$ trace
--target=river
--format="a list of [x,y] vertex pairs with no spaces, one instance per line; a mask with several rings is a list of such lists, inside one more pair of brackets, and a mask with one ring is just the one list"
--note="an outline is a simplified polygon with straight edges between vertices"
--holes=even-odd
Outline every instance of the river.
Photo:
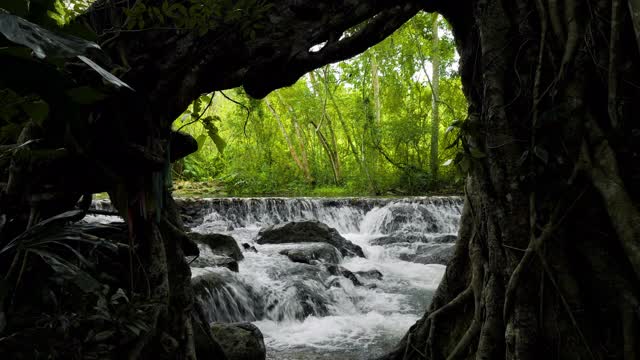
[[[309,198],[232,198],[207,200],[201,218],[193,219],[193,231],[203,233],[221,233],[233,236],[240,245],[254,246],[257,252],[245,251],[237,273],[221,268],[204,267],[192,268],[194,277],[215,272],[223,281],[212,286],[208,295],[195,299],[207,308],[210,320],[230,322],[250,321],[260,328],[264,335],[268,359],[288,360],[337,359],[369,359],[389,351],[427,308],[446,267],[415,256],[429,247],[451,247],[458,228],[463,200],[455,197],[415,197],[402,199],[358,198],[321,199]],[[254,241],[260,229],[270,225],[299,220],[318,220],[338,230],[340,234],[363,249],[366,258],[346,257],[341,259],[341,266],[353,272],[376,270],[382,274],[382,280],[358,275],[363,285],[358,287],[344,277],[331,275],[323,266],[295,263],[279,253],[286,245],[260,245]],[[211,253],[207,248],[201,247],[201,264]]]

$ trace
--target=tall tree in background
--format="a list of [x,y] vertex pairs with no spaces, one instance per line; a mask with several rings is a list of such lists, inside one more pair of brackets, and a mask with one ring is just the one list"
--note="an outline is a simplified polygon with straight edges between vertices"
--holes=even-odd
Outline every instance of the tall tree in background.
[[433,183],[438,184],[439,160],[439,136],[440,132],[439,97],[440,73],[440,50],[438,29],[439,25],[439,18],[438,14],[433,15],[432,34],[432,45],[431,52],[432,78],[430,83],[432,95],[431,132],[430,159],[430,166]]

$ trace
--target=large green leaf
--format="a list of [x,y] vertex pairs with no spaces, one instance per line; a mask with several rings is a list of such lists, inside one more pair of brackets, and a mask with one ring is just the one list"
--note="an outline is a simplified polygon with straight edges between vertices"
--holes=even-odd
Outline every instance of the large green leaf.
[[125,87],[131,89],[128,85],[85,56],[90,49],[101,49],[97,44],[80,38],[68,35],[60,35],[41,27],[22,18],[8,13],[0,8],[0,33],[6,37],[9,41],[25,46],[31,49],[37,58],[43,59],[47,58],[54,59],[61,59],[78,58],[97,72],[108,82],[118,87]]

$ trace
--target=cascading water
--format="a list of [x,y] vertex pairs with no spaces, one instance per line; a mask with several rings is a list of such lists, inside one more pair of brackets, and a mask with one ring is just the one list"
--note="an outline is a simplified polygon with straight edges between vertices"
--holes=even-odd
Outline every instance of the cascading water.
[[[269,359],[367,359],[388,351],[424,312],[444,272],[445,266],[430,263],[434,257],[414,255],[422,251],[449,249],[458,227],[463,201],[455,197],[383,199],[238,198],[206,200],[198,219],[192,219],[193,231],[204,233],[222,233],[232,235],[238,243],[256,247],[257,252],[246,251],[237,273],[217,267],[193,268],[194,282],[201,282],[196,288],[196,301],[201,305],[210,321],[228,322],[251,321],[260,328],[264,335]],[[338,230],[341,235],[363,249],[367,258],[345,257],[339,265],[357,274],[359,286],[335,271],[335,267],[321,263],[313,265],[293,262],[280,252],[284,249],[303,248],[310,244],[256,244],[255,239],[259,230],[265,226],[299,220],[318,220]],[[205,264],[211,253],[202,248],[201,257]],[[383,274],[380,278],[371,270],[376,270]]]

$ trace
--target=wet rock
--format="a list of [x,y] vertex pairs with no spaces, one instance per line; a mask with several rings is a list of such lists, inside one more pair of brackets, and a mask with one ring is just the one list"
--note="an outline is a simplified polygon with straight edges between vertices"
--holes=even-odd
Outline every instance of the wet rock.
[[402,260],[424,264],[436,264],[447,265],[449,261],[453,256],[455,249],[455,244],[426,244],[416,248],[414,253],[403,253],[398,256]]
[[301,305],[302,313],[296,314],[296,317],[300,320],[304,319],[309,316],[318,316],[320,317],[328,315],[327,299],[320,295],[319,289],[313,289],[308,285],[301,281],[297,281],[291,286],[295,287],[297,301]]
[[239,266],[237,261],[227,256],[213,255],[205,258],[203,257],[199,257],[192,261],[190,264],[191,267],[196,267],[200,268],[209,267],[221,267],[226,268],[234,272],[239,272]]
[[332,245],[324,243],[312,243],[310,244],[297,245],[296,247],[282,250],[280,254],[287,256],[291,261],[300,263],[313,264],[317,261],[328,263],[336,264],[341,262],[341,257],[339,251]]
[[244,257],[241,250],[236,241],[232,236],[220,234],[203,234],[192,232],[187,234],[195,242],[206,246],[216,255],[229,257],[237,261],[242,260]]
[[411,233],[407,234],[399,233],[401,234],[388,235],[369,240],[371,245],[379,245],[383,246],[395,244],[400,243],[451,243],[455,242],[457,238],[455,235],[447,234],[440,234],[436,235],[428,234],[413,234]]
[[191,282],[194,293],[194,308],[198,311],[202,313],[207,322],[225,322],[254,321],[263,317],[263,311],[264,303],[262,299],[262,294],[257,293],[250,285],[245,283],[238,278],[236,274],[226,269],[216,269],[214,270],[198,270],[198,275],[192,278]]
[[372,270],[355,272],[356,275],[361,278],[380,280],[384,279],[383,278],[383,274],[379,271],[375,269]]
[[444,243],[455,243],[457,239],[457,235],[445,234],[443,235],[438,235],[433,238],[432,242],[441,244]]
[[390,235],[386,235],[388,236],[383,236],[369,240],[369,244],[372,245],[383,246],[392,244],[409,242],[406,238],[398,236]]
[[250,323],[215,323],[211,325],[211,330],[215,339],[218,343],[226,356],[227,360],[261,360],[266,359],[266,349],[261,331],[254,325]]
[[341,288],[342,286],[340,282],[340,278],[336,278],[338,277],[331,279],[330,281],[327,285],[328,288],[334,287]]
[[250,251],[256,253],[258,252],[256,248],[248,243],[242,243],[242,246],[245,251]]
[[363,285],[359,280],[355,274],[349,270],[341,266],[337,265],[330,265],[326,267],[327,271],[332,275],[337,276],[342,276],[352,281],[352,283],[356,286],[361,286]]
[[325,224],[318,221],[303,221],[299,222],[292,222],[271,226],[264,228],[260,231],[256,240],[258,244],[306,243],[311,242],[318,242],[327,243],[337,248],[343,256],[354,256],[365,257],[361,247],[352,243],[340,235],[336,229],[330,227]]

